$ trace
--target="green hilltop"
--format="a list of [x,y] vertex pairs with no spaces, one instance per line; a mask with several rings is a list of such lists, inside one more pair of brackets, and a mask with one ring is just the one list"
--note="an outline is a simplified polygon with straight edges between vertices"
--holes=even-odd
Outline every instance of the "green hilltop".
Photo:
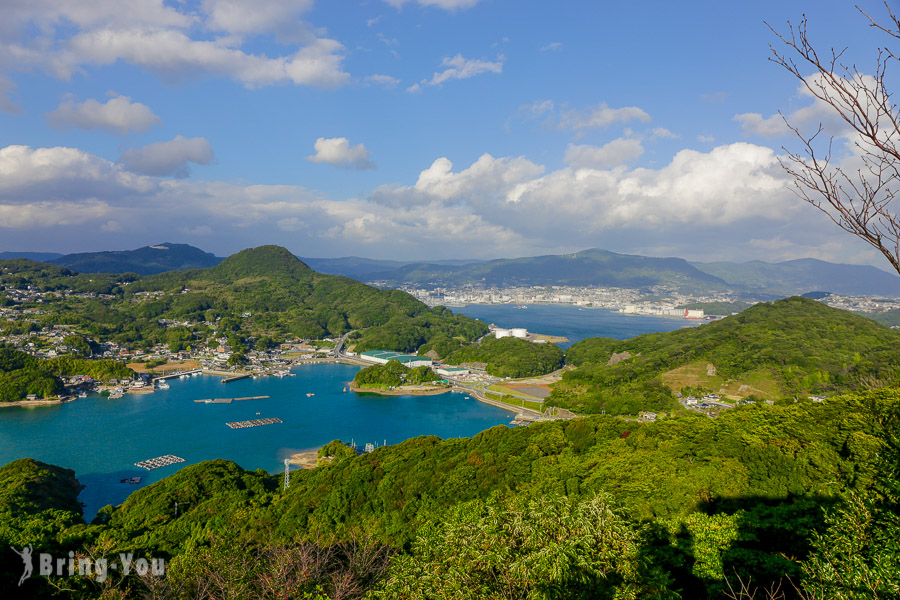
[[167,328],[158,323],[159,319],[215,323],[218,334],[271,339],[337,337],[355,330],[351,341],[361,350],[374,348],[413,352],[425,346],[426,351],[438,345],[443,355],[487,333],[486,324],[439,308],[431,309],[403,291],[378,289],[345,277],[317,273],[281,246],[265,246],[240,251],[212,268],[173,271],[152,275],[81,274],[57,266],[20,259],[0,262],[0,286],[23,287],[30,285],[40,291],[71,289],[82,294],[94,293],[97,297],[72,296],[47,298],[40,306],[47,324],[67,324],[95,340],[148,347],[163,341],[182,346],[210,331]]
[[606,338],[590,338],[573,345],[567,352],[567,363],[578,368],[566,373],[561,383],[555,386],[549,403],[583,413],[635,414],[641,410],[670,410],[678,407],[674,394],[683,388],[721,393],[734,399],[747,398],[778,400],[813,394],[826,394],[881,385],[897,380],[900,361],[900,332],[860,316],[800,297],[793,297],[769,303],[759,303],[736,315],[698,327],[665,333],[647,334],[623,341]]

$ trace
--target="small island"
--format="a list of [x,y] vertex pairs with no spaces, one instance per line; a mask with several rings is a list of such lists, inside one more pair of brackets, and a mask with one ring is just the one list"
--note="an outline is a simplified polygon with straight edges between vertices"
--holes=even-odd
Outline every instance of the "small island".
[[350,386],[353,391],[373,393],[384,395],[424,395],[444,393],[451,390],[451,386],[442,379],[426,366],[408,368],[395,359],[383,364],[379,364],[364,368],[357,373]]

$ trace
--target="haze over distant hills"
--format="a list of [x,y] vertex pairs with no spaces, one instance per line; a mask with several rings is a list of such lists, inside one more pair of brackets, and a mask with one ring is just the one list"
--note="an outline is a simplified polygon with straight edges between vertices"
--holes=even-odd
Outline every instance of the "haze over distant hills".
[[[501,286],[531,286],[556,285],[643,288],[664,285],[695,293],[732,292],[762,299],[818,291],[849,295],[900,297],[900,277],[868,265],[837,264],[810,258],[774,263],[751,261],[743,263],[721,262],[689,262],[680,258],[657,258],[616,253],[599,249],[590,249],[575,253],[483,261],[471,259],[418,262],[351,257],[333,258],[298,258],[318,272],[349,277],[363,281],[376,281],[390,286],[453,287],[468,285]],[[143,275],[215,266],[224,259],[187,244],[162,243],[133,250],[83,253],[65,255],[35,252],[2,252],[0,259],[21,257],[62,266],[81,273],[112,273],[131,272]]]
[[84,273],[136,273],[142,275],[148,275],[168,271],[212,267],[220,263],[223,259],[193,246],[166,242],[161,244],[144,247],[128,251],[109,251],[69,254],[46,262]]
[[682,258],[658,258],[621,254],[599,249],[589,249],[577,253],[508,259],[499,259],[476,264],[459,266],[422,263],[413,263],[394,270],[372,275],[373,279],[393,284],[411,284],[425,286],[489,285],[498,286],[568,285],[573,286],[604,286],[634,288],[643,288],[663,284],[694,290],[724,291],[733,287],[720,278],[701,271]]
[[814,290],[821,290],[843,295],[900,296],[900,277],[872,266],[829,263],[818,259],[806,258],[772,264],[760,261],[751,261],[743,263],[718,262],[706,263],[691,263],[698,269],[734,285],[739,285],[764,293],[799,294]]

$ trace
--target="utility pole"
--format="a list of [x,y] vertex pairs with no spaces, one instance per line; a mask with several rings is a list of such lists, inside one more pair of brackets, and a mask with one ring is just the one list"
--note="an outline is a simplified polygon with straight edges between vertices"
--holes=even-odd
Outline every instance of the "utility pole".
[[284,473],[284,484],[283,489],[286,490],[290,487],[290,474],[289,459],[285,458],[284,461],[285,472]]

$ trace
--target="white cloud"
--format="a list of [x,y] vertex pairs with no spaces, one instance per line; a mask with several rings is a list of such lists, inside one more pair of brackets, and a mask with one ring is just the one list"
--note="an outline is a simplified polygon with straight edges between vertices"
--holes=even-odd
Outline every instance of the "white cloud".
[[186,138],[180,135],[169,141],[154,143],[139,149],[127,149],[120,157],[118,161],[125,169],[137,173],[156,176],[173,176],[177,178],[183,178],[190,175],[190,163],[209,165],[215,158],[210,144],[205,138]]
[[643,153],[644,149],[640,141],[636,139],[619,138],[599,147],[595,146],[569,144],[566,151],[565,161],[575,168],[608,168],[626,164],[640,157]]
[[[840,118],[834,108],[826,102],[815,97],[804,84],[800,84],[797,93],[799,98],[810,104],[786,113],[787,122],[809,135],[821,124],[829,137],[847,137],[852,135],[851,130]],[[734,120],[740,122],[744,133],[770,138],[793,135],[781,114],[776,114],[766,117],[759,113],[743,113],[734,115]],[[824,90],[840,106],[842,94],[834,90],[833,84],[817,72],[806,80],[815,89]],[[868,75],[862,74],[855,78],[857,83],[869,89],[876,89],[874,78]],[[874,112],[874,105],[867,103],[870,109]],[[845,109],[850,109],[845,104]]]
[[314,144],[316,154],[306,157],[309,162],[328,164],[339,168],[360,170],[377,168],[375,163],[370,160],[370,153],[362,143],[352,146],[347,138],[325,138],[319,137]]
[[380,85],[386,87],[394,87],[401,82],[400,80],[392,76],[380,74],[374,74],[365,77],[365,81],[371,84]]
[[[164,78],[176,80],[188,74],[199,73],[230,77],[250,88],[284,82],[328,88],[339,87],[348,81],[349,75],[341,70],[343,45],[333,40],[320,38],[301,48],[291,56],[272,58],[262,55],[248,54],[231,46],[232,40],[194,41],[182,32],[171,30],[119,30],[103,29],[75,35],[68,43],[60,63],[66,67],[87,63],[110,64],[120,60],[155,71]],[[61,74],[66,75],[65,67]]]
[[467,79],[483,73],[502,73],[503,57],[499,57],[497,61],[493,62],[477,59],[466,59],[460,53],[453,57],[445,57],[442,61],[442,66],[449,67],[440,72],[435,72],[430,80],[423,80],[423,83],[434,86],[439,85],[451,79]]
[[[0,46],[0,63],[22,69],[34,67],[43,68],[65,79],[86,65],[108,65],[121,61],[153,71],[169,82],[200,74],[231,78],[251,88],[285,82],[327,88],[339,87],[349,82],[349,74],[343,71],[344,46],[335,40],[317,36],[314,30],[298,18],[312,6],[312,0],[268,0],[262,3],[248,0],[204,0],[200,12],[182,3],[168,5],[161,0],[136,0],[128,2],[125,10],[118,0],[79,2],[68,0],[36,0],[29,2],[16,2],[4,7],[0,25],[0,36],[9,42]],[[250,53],[242,49],[244,35],[274,33],[283,44],[296,47],[281,57]],[[32,36],[33,28],[40,33]]]
[[389,4],[399,9],[405,4],[412,1],[424,6],[432,6],[452,11],[472,7],[481,0],[384,0]]
[[750,133],[770,138],[783,136],[789,134],[790,130],[786,125],[781,115],[775,115],[765,118],[760,113],[744,113],[735,115],[734,120],[739,121],[745,133]]
[[705,257],[782,259],[798,253],[826,258],[865,257],[849,236],[838,248],[828,219],[795,198],[772,149],[748,143],[734,143],[703,152],[683,150],[662,168],[567,167],[552,171],[523,157],[496,157],[486,154],[456,170],[448,158],[437,158],[408,185],[382,185],[367,198],[332,199],[298,186],[240,184],[138,176],[118,165],[73,148],[31,148],[15,146],[0,149],[0,224],[7,247],[22,244],[52,246],[82,244],[92,232],[129,247],[157,241],[174,227],[170,217],[177,212],[185,239],[223,254],[264,241],[286,245],[297,253],[314,250],[324,255],[355,254],[386,257],[412,252],[427,256],[459,257],[529,255],[597,246],[627,252],[665,248],[666,254],[697,258]]
[[16,86],[11,80],[1,74],[0,75],[0,112],[5,112],[14,114],[21,113],[22,110],[10,97]]
[[540,51],[544,52],[548,51],[552,51],[561,49],[563,45],[561,42],[552,42],[540,48]]
[[98,100],[90,99],[78,104],[70,100],[62,103],[52,112],[47,115],[48,119],[59,128],[75,127],[87,130],[98,129],[120,135],[125,135],[131,131],[144,132],[161,123],[160,118],[156,115],[144,104],[137,102],[132,102],[129,96],[116,96],[101,104]]
[[679,137],[678,135],[665,128],[661,127],[656,127],[651,132],[651,138],[656,139],[675,139]]
[[713,143],[716,141],[715,140],[714,136],[710,135],[705,135],[701,134],[696,137],[697,141],[705,143]]
[[649,122],[651,118],[645,111],[637,107],[610,108],[607,104],[603,103],[587,111],[569,110],[562,114],[559,127],[577,130],[587,128],[606,128],[616,123],[627,123],[632,121]]
[[229,33],[241,34],[258,33],[276,29],[288,23],[295,27],[300,16],[312,8],[314,0],[266,0],[262,2],[255,0],[203,0],[202,6],[204,11],[209,15],[208,25],[211,29],[225,31]]

